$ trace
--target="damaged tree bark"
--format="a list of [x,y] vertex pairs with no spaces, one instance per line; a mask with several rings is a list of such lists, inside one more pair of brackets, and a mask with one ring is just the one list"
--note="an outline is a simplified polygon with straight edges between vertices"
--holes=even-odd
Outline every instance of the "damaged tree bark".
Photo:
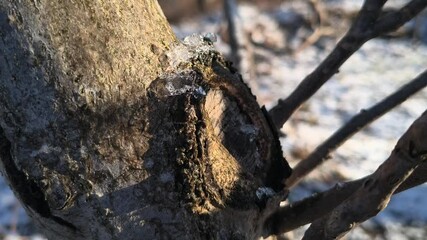
[[208,37],[192,36],[181,43],[175,37],[155,0],[138,1],[35,1],[0,1],[0,169],[29,214],[49,239],[164,239],[255,239],[262,235],[263,221],[287,195],[282,185],[290,173],[290,168],[284,160],[275,130],[240,77],[214,49]]
[[[281,101],[272,113],[274,121],[270,121],[265,109],[261,108],[234,68],[213,48],[211,36],[192,35],[181,42],[177,40],[155,0],[65,1],[32,0],[10,1],[2,0],[0,7],[0,170],[29,214],[47,237],[53,239],[254,239],[286,232],[307,223],[313,223],[304,238],[338,239],[359,223],[376,214],[386,205],[392,194],[425,182],[426,138],[426,112],[404,135],[387,161],[373,174],[362,179],[347,183],[293,205],[280,206],[289,188],[309,171],[297,171],[289,178],[291,171],[282,154],[276,131],[297,108],[324,84],[343,62],[367,40],[401,25],[427,6],[425,0],[413,0],[398,11],[379,18],[386,0],[367,0],[354,25],[338,47],[338,53],[343,49],[346,54],[331,55],[317,70],[325,78],[308,78],[292,95],[295,101]],[[426,85],[425,72],[407,86],[415,92]],[[345,134],[353,133],[351,128]]]

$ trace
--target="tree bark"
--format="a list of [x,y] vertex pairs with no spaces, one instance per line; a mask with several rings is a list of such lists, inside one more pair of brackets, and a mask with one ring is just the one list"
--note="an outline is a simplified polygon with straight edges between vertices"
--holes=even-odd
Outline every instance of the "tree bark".
[[49,239],[257,239],[261,234],[262,223],[267,215],[279,207],[279,201],[286,197],[282,182],[290,175],[290,168],[283,158],[277,135],[269,120],[237,73],[213,48],[209,38],[194,35],[179,43],[155,0],[102,1],[79,0],[75,1],[24,0],[20,1],[1,0],[0,8],[0,169],[28,213]]

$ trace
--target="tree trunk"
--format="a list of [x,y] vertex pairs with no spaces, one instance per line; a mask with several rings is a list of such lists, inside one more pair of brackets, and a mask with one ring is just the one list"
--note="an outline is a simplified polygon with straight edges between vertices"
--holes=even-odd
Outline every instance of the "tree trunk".
[[83,0],[71,1],[29,0],[15,1],[0,0],[0,169],[29,214],[49,239],[257,239],[261,234],[262,222],[269,213],[279,207],[277,203],[286,196],[282,183],[291,171],[283,158],[277,136],[270,122],[236,72],[213,48],[209,38],[193,35],[181,43],[176,38],[155,0],[102,1]]

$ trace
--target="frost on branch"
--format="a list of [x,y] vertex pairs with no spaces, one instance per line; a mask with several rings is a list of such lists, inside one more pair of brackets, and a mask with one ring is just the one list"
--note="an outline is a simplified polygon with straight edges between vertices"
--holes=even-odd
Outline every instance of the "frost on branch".
[[206,35],[193,34],[184,38],[182,42],[172,47],[172,48],[167,54],[169,61],[170,66],[175,69],[182,67],[190,62],[196,61],[204,65],[208,66],[212,61],[212,59],[219,56],[219,54],[214,48],[213,44],[216,40],[216,36],[211,33],[204,34]]

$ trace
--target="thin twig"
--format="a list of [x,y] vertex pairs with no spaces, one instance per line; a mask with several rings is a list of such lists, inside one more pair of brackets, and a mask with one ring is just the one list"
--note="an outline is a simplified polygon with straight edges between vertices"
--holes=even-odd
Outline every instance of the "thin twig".
[[18,200],[16,198],[13,205],[12,220],[11,218],[10,229],[11,233],[17,234],[15,233],[17,233],[19,218],[19,211],[21,207],[21,206]]
[[[279,234],[287,232],[314,221],[331,212],[335,208],[347,199],[359,189],[363,186],[366,181],[372,177],[372,174],[370,176],[344,183],[340,183],[328,190],[283,207],[274,213],[266,220],[264,225],[265,231],[265,236]],[[395,194],[427,182],[427,174],[425,174],[427,169],[427,162],[423,161],[414,171],[397,189],[394,193]],[[414,131],[419,133],[418,139],[424,137],[424,143],[427,138],[424,131],[426,127],[426,111],[422,117],[424,120],[423,130],[417,127]]]
[[205,0],[197,0],[197,5],[199,9],[201,12],[205,12],[206,8],[206,4]]
[[298,163],[294,168],[291,176],[286,181],[286,185],[288,189],[293,187],[304,177],[327,159],[330,153],[339,147],[349,138],[375,120],[406,100],[408,98],[427,86],[427,71],[424,72],[398,90],[367,110],[363,110],[358,114],[356,115],[319,146],[306,158]]
[[238,8],[235,0],[224,0],[224,10],[228,25],[228,33],[230,41],[229,45],[230,45],[231,52],[230,56],[231,60],[242,75],[243,79],[249,84],[252,90],[257,89],[256,83],[257,82],[253,81],[256,77],[255,59],[253,46],[250,40],[250,35],[244,27],[240,18]]
[[243,31],[243,35],[242,44],[246,51],[245,52],[245,58],[244,56],[245,61],[241,61],[240,66],[241,72],[244,79],[249,85],[252,90],[258,90],[259,87],[257,82],[256,81],[255,82],[257,73],[256,74],[255,52],[254,47],[251,41],[250,40],[250,35],[247,31]]
[[[350,29],[333,50],[321,64],[299,84],[297,88],[292,92],[288,98],[279,100],[277,105],[270,110],[269,112],[277,128],[281,128],[294,112],[318,90],[325,83],[337,72],[343,63],[367,41],[381,34],[395,30],[401,26],[420,12],[427,6],[427,1],[423,0],[413,0],[398,11],[390,15],[379,18],[383,6],[387,0],[373,0],[365,2],[358,16]],[[401,17],[398,19],[393,19],[396,17]]]
[[229,46],[230,44],[232,62],[239,68],[240,66],[241,59],[239,55],[239,45],[235,20],[235,16],[236,14],[237,8],[235,0],[224,0],[224,11],[227,22],[228,27],[227,28],[229,39]]
[[314,31],[303,43],[299,45],[293,53],[294,56],[306,48],[316,43],[321,37],[326,35],[330,35],[333,33],[333,29],[327,26],[325,26],[326,19],[328,18],[328,15],[323,6],[320,0],[312,0],[308,1],[309,5],[312,9],[316,16],[317,25],[318,25]]
[[324,36],[328,36],[332,34],[333,33],[333,29],[329,27],[322,26],[317,28],[316,28],[314,32],[300,45],[297,48],[293,53],[293,56],[295,56],[302,51],[308,47],[314,44],[319,41],[320,38]]

